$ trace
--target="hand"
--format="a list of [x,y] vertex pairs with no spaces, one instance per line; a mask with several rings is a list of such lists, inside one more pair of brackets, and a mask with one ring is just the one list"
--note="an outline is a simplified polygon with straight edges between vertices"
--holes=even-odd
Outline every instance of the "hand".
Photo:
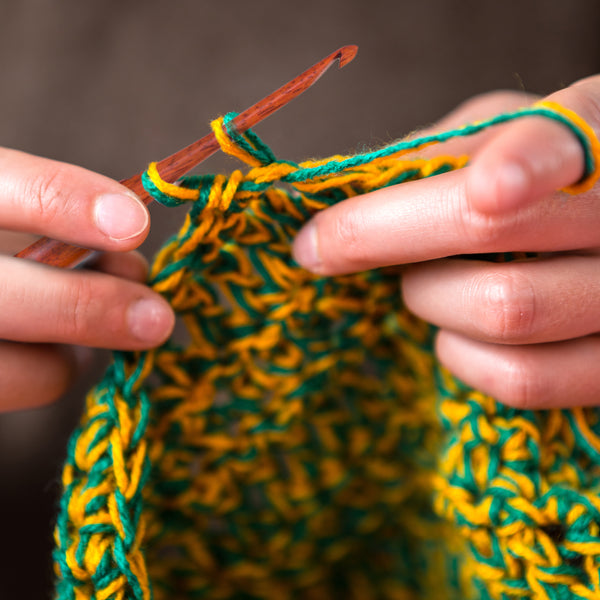
[[[79,353],[72,345],[118,349],[139,350],[158,345],[167,338],[173,326],[174,316],[167,302],[143,284],[147,267],[142,256],[130,251],[143,241],[149,231],[149,214],[142,202],[131,192],[113,180],[80,168],[0,148],[0,229],[41,235],[108,252],[100,257],[95,268],[103,272],[82,270],[67,271],[4,255],[0,259],[0,410],[12,410],[42,405],[55,400],[67,389],[76,371],[76,357]],[[8,232],[5,236],[5,252],[9,236]]]
[[[441,362],[466,383],[520,409],[600,404],[600,186],[574,197],[557,191],[580,180],[585,169],[582,147],[568,128],[547,118],[535,117],[514,121],[469,138],[455,140],[433,152],[472,155],[471,167],[352,198],[317,214],[298,235],[293,248],[297,262],[320,274],[340,274],[393,264],[406,264],[401,283],[406,304],[415,314],[440,327],[435,350]],[[529,104],[533,98],[505,92],[478,97],[466,103],[442,122],[437,130],[453,127]],[[596,132],[600,134],[600,75],[579,82],[546,98],[578,113]],[[446,257],[458,255],[517,251],[541,253],[537,259],[502,263]]]

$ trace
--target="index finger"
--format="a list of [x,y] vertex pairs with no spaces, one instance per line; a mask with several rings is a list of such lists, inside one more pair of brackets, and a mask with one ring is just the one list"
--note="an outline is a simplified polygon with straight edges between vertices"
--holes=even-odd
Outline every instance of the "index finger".
[[75,166],[0,147],[0,228],[17,232],[23,232],[47,236],[89,248],[112,251],[123,251],[130,250],[140,245],[149,231],[149,213],[141,200],[127,188],[103,175]]
[[294,244],[295,258],[303,266],[319,274],[328,275],[355,272],[384,266],[413,263],[460,254],[504,252],[546,252],[596,247],[600,245],[600,215],[597,192],[591,192],[569,199],[568,208],[561,194],[554,194],[542,204],[529,205],[506,214],[486,215],[473,209],[466,190],[469,167],[461,170],[380,190],[344,201],[318,214],[301,230]]
[[[487,211],[485,202],[478,202],[477,193],[473,188],[471,172],[480,168],[475,155],[473,167],[391,187],[344,201],[316,215],[300,232],[294,244],[295,259],[302,265],[320,274],[339,274],[395,264],[411,263],[459,254],[517,251],[560,251],[600,246],[598,230],[597,189],[565,200],[561,193],[550,192],[548,180],[554,189],[575,183],[583,171],[583,149],[568,127],[548,119],[534,118],[515,122],[506,127],[501,136],[494,137],[480,154],[490,157],[496,145],[505,152],[507,138],[514,145],[522,141],[530,153],[524,156],[537,167],[526,182],[528,192],[541,202],[518,202],[508,210]],[[600,95],[600,78],[563,91],[552,98],[566,105],[573,104],[584,119],[594,125],[599,119],[593,112],[593,102],[576,102],[577,98]],[[509,185],[499,190],[500,194],[515,193]],[[493,176],[487,174],[491,186]]]

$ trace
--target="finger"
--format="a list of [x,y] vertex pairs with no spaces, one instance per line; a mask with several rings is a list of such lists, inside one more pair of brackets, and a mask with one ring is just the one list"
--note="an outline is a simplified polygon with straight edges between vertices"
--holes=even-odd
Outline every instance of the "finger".
[[561,342],[528,346],[516,346],[496,345],[473,340],[442,329],[437,336],[436,351],[441,362],[460,379],[470,386],[507,404],[522,409],[547,409],[597,405],[600,397],[600,373],[597,368],[600,357],[600,337],[594,336]]
[[466,260],[441,260],[408,267],[403,273],[402,282],[404,297],[407,307],[423,319],[445,329],[449,329],[475,339],[501,344],[528,344],[563,340],[585,336],[599,331],[600,317],[600,259],[596,256],[581,256],[570,255],[523,262],[496,263]]
[[55,401],[69,388],[77,373],[77,360],[72,348],[52,345],[24,344],[4,341],[0,341],[0,363],[3,367],[0,371],[0,412],[28,409],[43,406]]
[[[302,266],[321,274],[339,274],[393,264],[422,261],[462,253],[517,251],[549,251],[598,246],[598,236],[588,224],[598,226],[598,212],[596,208],[600,194],[597,188],[588,193],[569,198],[567,212],[562,194],[555,194],[533,210],[532,203],[525,203],[516,210],[489,212],[480,209],[470,174],[474,166],[460,171],[388,188],[347,200],[317,214],[299,233],[293,247],[295,258]],[[582,150],[571,130],[548,119],[534,119],[514,123],[503,135],[507,135],[518,125],[526,126],[525,135],[531,141],[517,140],[545,148],[548,154],[559,153],[558,163],[553,159],[546,160],[540,172],[552,174],[536,189],[540,193],[573,183],[582,173]],[[585,97],[593,107],[590,89],[595,92],[598,79],[578,83],[582,89],[575,93]],[[593,125],[592,109],[586,110],[573,101],[571,106]],[[542,143],[532,140],[531,126],[537,131],[541,126],[545,132],[541,137]],[[556,165],[562,168],[567,162],[566,176],[555,174]],[[475,187],[487,188],[488,177],[487,173]],[[495,148],[502,136],[497,136],[484,148]],[[475,157],[474,165],[486,155],[482,149]],[[561,144],[568,140],[567,147]],[[544,227],[539,227],[542,218]]]
[[67,271],[13,258],[0,257],[0,270],[3,276],[0,286],[0,303],[2,310],[0,321],[0,338],[26,342],[51,342],[117,349],[139,350],[156,346],[165,340],[173,328],[174,316],[170,307],[164,299],[144,285],[103,274],[86,271]]
[[148,262],[142,254],[136,251],[132,251],[127,253],[101,253],[96,260],[88,266],[89,269],[99,271],[121,278],[139,282],[145,282],[148,274]]
[[467,200],[465,184],[469,167],[418,181],[408,182],[349,199],[316,214],[300,232],[293,244],[294,257],[300,265],[320,274],[340,274],[391,265],[419,262],[453,255],[517,251],[559,251],[600,246],[600,213],[597,209],[600,190],[595,190],[569,198],[568,211],[560,193],[548,198],[542,205],[528,205],[515,211],[490,216],[474,211]]
[[137,247],[147,235],[149,227],[149,213],[144,205],[135,194],[111,179],[75,166],[61,163],[12,150],[0,149],[0,228],[37,234],[96,249],[109,250],[127,250]]
[[0,230],[0,254],[13,255],[35,242],[40,237],[24,233],[13,232],[4,230]]
[[[584,173],[584,154],[581,144],[570,129],[564,125],[546,118],[536,117],[516,121],[505,127],[497,137],[474,157],[469,174],[467,189],[470,200],[474,209],[489,214],[509,211],[526,203],[532,203],[555,190],[566,187],[579,181]],[[596,133],[600,133],[600,112],[599,108],[600,88],[600,75],[578,82],[546,98],[574,111],[588,123]]]

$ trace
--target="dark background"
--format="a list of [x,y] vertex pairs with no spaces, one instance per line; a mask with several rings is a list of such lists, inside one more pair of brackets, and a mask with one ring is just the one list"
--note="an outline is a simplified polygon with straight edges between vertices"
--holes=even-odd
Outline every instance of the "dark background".
[[[121,180],[206,133],[209,120],[230,110],[242,110],[341,45],[352,43],[360,45],[359,57],[343,71],[330,71],[314,88],[256,129],[279,156],[296,160],[355,150],[384,143],[432,122],[470,95],[503,87],[545,94],[600,70],[600,4],[595,0],[478,0],[346,1],[306,0],[300,3],[191,0],[156,1],[0,0],[0,145],[79,164]],[[84,395],[107,358],[100,353],[93,372],[53,408],[0,416],[0,599],[42,599],[51,597],[51,533],[67,436],[78,421]],[[149,255],[180,220],[181,213],[155,207],[151,237],[144,249]],[[205,171],[234,168],[232,162],[218,156],[201,167]]]

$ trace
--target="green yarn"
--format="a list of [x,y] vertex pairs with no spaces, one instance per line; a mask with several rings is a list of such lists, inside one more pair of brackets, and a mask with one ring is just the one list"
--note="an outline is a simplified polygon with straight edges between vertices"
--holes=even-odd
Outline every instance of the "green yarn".
[[591,598],[598,593],[600,554],[600,410],[522,411],[504,406],[458,382],[436,364],[432,347],[434,329],[411,315],[402,304],[396,268],[328,278],[304,272],[291,258],[290,243],[311,215],[346,198],[400,182],[419,179],[465,166],[463,159],[410,160],[397,172],[395,154],[526,116],[553,118],[578,131],[571,121],[543,107],[534,107],[440,134],[400,142],[373,152],[321,164],[280,162],[253,132],[235,132],[231,114],[218,123],[241,154],[260,164],[245,175],[188,177],[169,195],[150,171],[142,178],[147,191],[168,207],[182,203],[177,193],[198,192],[182,230],[169,240],[155,259],[149,283],[173,305],[188,339],[173,339],[154,351],[116,354],[102,381],[90,392],[82,422],[70,440],[63,478],[64,488],[56,529],[57,598],[64,600],[187,600],[193,598],[398,600],[488,598],[493,600]]

